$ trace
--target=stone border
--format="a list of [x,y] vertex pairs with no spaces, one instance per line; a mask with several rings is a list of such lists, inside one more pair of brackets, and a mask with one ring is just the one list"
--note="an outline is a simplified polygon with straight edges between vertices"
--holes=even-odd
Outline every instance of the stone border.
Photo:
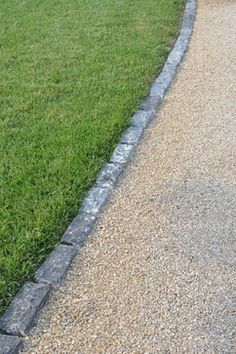
[[103,168],[100,172],[95,183],[84,200],[79,212],[67,229],[62,237],[61,242],[46,259],[36,272],[32,282],[28,282],[24,284],[0,319],[0,350],[0,354],[11,354],[18,353],[22,342],[20,338],[26,336],[38,315],[39,311],[46,302],[53,288],[59,287],[74,257],[84,243],[102,209],[110,196],[120,175],[129,161],[141,137],[144,130],[149,123],[155,116],[166,91],[175,77],[179,65],[186,51],[192,33],[196,10],[196,0],[186,0],[186,5],[183,17],[181,30],[178,38],[166,61],[162,71],[151,86],[149,95],[142,103],[139,110],[134,114],[131,120],[131,125],[123,135],[110,160]]

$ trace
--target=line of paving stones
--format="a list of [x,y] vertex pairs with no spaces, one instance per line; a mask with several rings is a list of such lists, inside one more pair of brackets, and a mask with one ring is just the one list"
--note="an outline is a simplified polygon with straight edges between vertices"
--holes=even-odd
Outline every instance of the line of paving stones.
[[162,71],[150,88],[150,94],[142,103],[140,109],[133,115],[130,126],[123,135],[112,156],[110,162],[105,165],[98,176],[94,186],[90,190],[81,207],[79,213],[74,219],[67,229],[62,237],[61,242],[47,258],[37,271],[32,282],[27,282],[20,290],[14,298],[8,308],[0,319],[0,354],[12,354],[18,352],[22,343],[21,337],[26,336],[42,307],[48,299],[52,289],[59,287],[74,257],[84,243],[94,224],[98,215],[101,211],[110,196],[113,189],[120,175],[129,161],[141,137],[144,130],[150,122],[155,116],[159,106],[166,92],[175,76],[177,69],[186,51],[192,32],[196,9],[196,0],[187,0],[180,34],[173,49],[169,55]]

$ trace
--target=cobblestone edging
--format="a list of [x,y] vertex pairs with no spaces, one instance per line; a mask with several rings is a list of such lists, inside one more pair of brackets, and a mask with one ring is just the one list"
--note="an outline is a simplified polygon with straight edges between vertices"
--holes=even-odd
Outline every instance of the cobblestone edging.
[[90,190],[82,205],[78,214],[69,226],[62,237],[61,242],[47,258],[37,271],[32,282],[26,282],[14,298],[8,308],[0,319],[0,354],[12,354],[18,352],[22,343],[22,338],[27,334],[39,312],[46,302],[53,288],[59,287],[74,257],[84,243],[94,224],[98,215],[109,197],[120,175],[133,154],[135,147],[138,143],[145,128],[154,117],[162,100],[164,95],[175,76],[178,67],[186,51],[192,32],[196,10],[196,0],[187,0],[180,34],[173,49],[169,55],[162,71],[155,81],[151,86],[149,95],[143,102],[140,108],[134,115],[131,121],[131,125],[123,135],[110,160],[103,168],[98,176],[94,186]]

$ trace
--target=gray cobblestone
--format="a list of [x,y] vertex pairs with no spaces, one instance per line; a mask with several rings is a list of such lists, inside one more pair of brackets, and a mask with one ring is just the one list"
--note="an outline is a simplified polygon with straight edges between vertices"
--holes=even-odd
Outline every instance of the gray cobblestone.
[[111,190],[110,188],[101,188],[100,186],[96,187],[96,186],[90,190],[88,195],[85,199],[82,205],[81,210],[81,211],[86,212],[92,214],[96,216],[103,207],[108,198],[110,194]]
[[76,216],[71,223],[65,232],[62,238],[62,242],[68,244],[72,244],[81,245],[85,242],[86,237],[91,230],[95,222],[96,218],[94,215],[84,212]]
[[0,335],[0,354],[14,354],[18,353],[20,348],[22,344],[22,340],[14,336],[6,335]]
[[26,283],[20,290],[13,300],[8,308],[3,315],[0,320],[0,329],[5,333],[14,335],[19,336],[25,336],[27,332],[30,328],[33,322],[39,311],[44,304],[47,300],[49,295],[50,290],[48,285],[44,284]]
[[39,268],[36,273],[34,278],[36,282],[48,284],[53,287],[58,287],[61,283],[68,269],[70,264],[76,253],[76,248],[72,246],[66,245],[58,245]]
[[146,127],[151,120],[153,119],[155,113],[156,112],[151,110],[149,111],[144,110],[140,110],[136,112],[132,118],[131,123],[133,126],[140,127]]
[[133,145],[137,145],[140,139],[143,132],[143,127],[131,127],[126,130],[126,131],[123,135],[121,139],[121,143],[124,143]]
[[115,150],[111,159],[111,162],[121,164],[125,164],[128,162],[132,155],[134,150],[134,148],[132,145],[122,144],[118,144]]
[[98,186],[105,188],[112,188],[116,183],[123,169],[123,166],[119,164],[113,163],[107,163],[101,171],[97,179],[96,184]]

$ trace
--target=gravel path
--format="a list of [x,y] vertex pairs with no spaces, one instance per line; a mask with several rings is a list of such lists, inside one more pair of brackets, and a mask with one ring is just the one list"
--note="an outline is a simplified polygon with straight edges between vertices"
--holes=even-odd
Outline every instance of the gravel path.
[[42,313],[37,325],[26,341],[24,353],[79,353],[83,354],[122,353],[235,353],[236,303],[236,277],[234,264],[235,258],[233,238],[236,227],[236,105],[235,79],[236,75],[236,2],[232,0],[199,0],[197,19],[189,50],[177,79],[166,98],[156,120],[147,131],[134,159],[114,193],[111,201],[99,219],[92,236],[75,261],[64,284],[54,295]]

